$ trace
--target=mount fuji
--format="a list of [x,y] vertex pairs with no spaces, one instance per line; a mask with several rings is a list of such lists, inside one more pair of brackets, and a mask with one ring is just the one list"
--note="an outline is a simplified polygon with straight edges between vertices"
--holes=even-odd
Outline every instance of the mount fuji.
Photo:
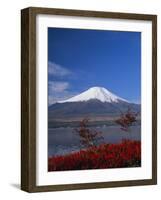
[[82,93],[71,98],[63,101],[58,101],[58,103],[75,102],[79,102],[88,101],[92,99],[94,99],[98,100],[102,102],[106,102],[110,103],[114,102],[116,103],[123,102],[127,102],[128,104],[128,101],[124,99],[117,96],[109,91],[105,88],[101,87],[93,87],[89,89],[84,92],[82,92]]
[[56,102],[48,107],[48,113],[49,123],[52,124],[56,121],[58,122],[63,121],[76,121],[81,119],[85,117],[87,117],[94,121],[101,120],[113,119],[120,115],[122,112],[126,112],[128,108],[135,112],[140,112],[141,110],[141,105],[130,102],[129,101],[114,94],[108,90],[102,87],[93,87],[73,97],[66,100]]

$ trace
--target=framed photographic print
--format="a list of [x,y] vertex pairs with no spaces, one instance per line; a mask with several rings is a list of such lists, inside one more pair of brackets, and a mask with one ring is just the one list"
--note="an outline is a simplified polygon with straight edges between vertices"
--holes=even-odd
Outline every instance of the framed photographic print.
[[21,63],[22,67],[21,98],[22,117],[21,140],[21,189],[30,192],[84,189],[145,185],[152,185],[157,184],[157,61],[157,16],[153,15],[88,11],[30,7],[22,10],[21,15]]

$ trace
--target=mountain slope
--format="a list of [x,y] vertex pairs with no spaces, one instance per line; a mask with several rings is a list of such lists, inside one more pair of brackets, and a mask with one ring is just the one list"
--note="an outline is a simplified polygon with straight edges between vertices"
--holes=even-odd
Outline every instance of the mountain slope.
[[116,103],[112,103],[104,102],[104,103],[98,100],[94,99],[92,100],[85,101],[79,102],[73,102],[59,103],[53,104],[53,105],[49,107],[49,117],[55,118],[74,117],[79,117],[90,116],[94,117],[99,116],[113,116],[120,115],[122,111],[123,112],[126,112],[128,108],[131,108],[133,111],[138,112],[140,111],[140,105],[129,103],[124,102]]

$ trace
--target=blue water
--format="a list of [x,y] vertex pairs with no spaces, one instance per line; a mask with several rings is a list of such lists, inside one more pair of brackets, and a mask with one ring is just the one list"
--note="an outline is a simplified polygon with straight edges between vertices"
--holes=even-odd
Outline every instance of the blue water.
[[[62,155],[73,152],[79,150],[80,150],[80,140],[79,135],[75,132],[73,128],[69,127],[67,128],[50,128],[48,131],[48,156],[57,155]],[[141,140],[141,127],[139,126],[135,126],[131,127],[129,132],[124,132],[126,131],[121,130],[119,126],[111,126],[105,127],[107,126],[104,126],[100,127],[95,127],[93,128],[97,131],[101,131],[104,138],[104,143],[119,143],[122,139]]]

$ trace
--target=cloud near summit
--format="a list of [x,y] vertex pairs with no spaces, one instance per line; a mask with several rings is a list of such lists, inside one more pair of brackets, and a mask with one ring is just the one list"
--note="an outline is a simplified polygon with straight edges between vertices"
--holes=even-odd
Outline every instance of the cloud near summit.
[[57,93],[58,92],[62,92],[69,88],[69,83],[67,82],[53,81],[49,81],[48,86],[49,84],[49,93],[53,93],[53,92]]
[[49,61],[48,64],[48,74],[50,78],[49,77],[48,84],[48,104],[50,105],[53,103],[57,102],[57,101],[66,99],[75,95],[75,93],[70,91],[71,84],[69,82],[69,78],[73,77],[73,72],[68,69],[65,67],[54,62]]
[[67,76],[72,74],[72,72],[66,68],[60,65],[50,61],[48,63],[48,71],[49,75],[51,75],[57,77],[62,77]]

